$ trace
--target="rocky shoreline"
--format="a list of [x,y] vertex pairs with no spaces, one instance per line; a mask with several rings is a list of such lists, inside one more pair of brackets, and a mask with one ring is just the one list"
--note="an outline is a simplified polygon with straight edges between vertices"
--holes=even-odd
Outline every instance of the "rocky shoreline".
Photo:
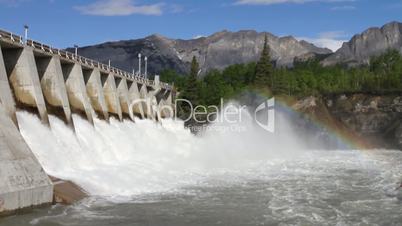
[[352,93],[347,94],[333,94],[320,97],[308,97],[300,99],[292,107],[297,108],[308,115],[312,115],[317,118],[321,118],[326,117],[331,119],[335,124],[339,124],[338,127],[346,132],[352,133],[359,137],[363,142],[368,143],[370,148],[398,149],[402,149],[402,95],[398,93],[382,94]]
[[54,193],[53,204],[60,203],[69,205],[81,200],[89,196],[89,194],[83,189],[76,184],[71,181],[68,181],[64,180],[54,177],[50,176],[54,186]]
[[402,149],[402,95],[394,94],[387,95],[365,94],[343,94],[325,98],[326,104],[331,114],[349,128],[363,136],[370,139],[379,145],[384,148],[398,149]]

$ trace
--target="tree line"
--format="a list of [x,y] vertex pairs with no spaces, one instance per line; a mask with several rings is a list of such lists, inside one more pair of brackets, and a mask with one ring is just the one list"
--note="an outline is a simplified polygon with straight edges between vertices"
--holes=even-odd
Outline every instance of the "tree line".
[[356,67],[348,67],[344,65],[322,66],[318,59],[312,59],[302,62],[297,62],[291,67],[275,67],[275,63],[271,59],[269,47],[265,38],[264,47],[258,62],[253,62],[245,64],[237,64],[229,66],[222,71],[216,70],[211,70],[203,75],[199,75],[199,66],[195,57],[192,59],[190,75],[180,75],[172,70],[166,70],[161,73],[161,80],[169,82],[174,84],[180,94],[180,98],[189,99],[193,104],[212,105],[219,105],[221,98],[229,99],[239,94],[247,89],[264,89],[273,95],[285,95],[298,98],[311,95],[324,95],[333,93],[368,92],[389,92],[402,91],[402,55],[396,50],[389,50],[382,55],[371,58],[369,64]]

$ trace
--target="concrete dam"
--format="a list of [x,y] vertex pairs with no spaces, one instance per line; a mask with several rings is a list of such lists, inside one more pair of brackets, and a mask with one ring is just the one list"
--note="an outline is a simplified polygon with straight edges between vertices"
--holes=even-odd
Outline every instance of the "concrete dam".
[[136,118],[145,118],[157,121],[163,118],[174,117],[173,102],[175,95],[174,87],[159,80],[159,76],[155,75],[154,80],[147,79],[144,75],[129,73],[102,63],[28,39],[5,31],[0,31],[0,214],[29,207],[51,203],[53,199],[53,184],[22,136],[19,131],[18,120],[16,115],[17,109],[28,111],[37,115],[43,124],[50,126],[48,114],[55,115],[67,124],[74,131],[74,122],[72,114],[80,115],[93,125],[94,117],[108,121],[111,116],[121,121],[125,119],[135,121]]

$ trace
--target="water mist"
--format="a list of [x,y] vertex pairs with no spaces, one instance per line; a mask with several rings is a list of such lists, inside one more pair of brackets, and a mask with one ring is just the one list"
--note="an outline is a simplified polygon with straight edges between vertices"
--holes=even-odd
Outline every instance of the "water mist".
[[182,121],[164,120],[159,123],[148,120],[125,121],[121,122],[114,118],[110,118],[110,123],[96,119],[94,127],[78,115],[73,115],[76,134],[57,117],[50,116],[51,129],[42,124],[36,116],[26,112],[18,112],[19,123],[22,134],[48,174],[60,178],[74,181],[93,195],[110,196],[131,196],[145,193],[167,191],[198,183],[208,176],[217,172],[239,170],[256,161],[268,161],[273,159],[294,157],[300,150],[303,145],[292,132],[291,128],[281,116],[277,116],[277,132],[273,134],[262,130],[254,122],[249,113],[243,112],[241,123],[233,124],[226,122],[218,122],[208,126],[206,131],[201,135],[195,136],[189,130],[184,128]]

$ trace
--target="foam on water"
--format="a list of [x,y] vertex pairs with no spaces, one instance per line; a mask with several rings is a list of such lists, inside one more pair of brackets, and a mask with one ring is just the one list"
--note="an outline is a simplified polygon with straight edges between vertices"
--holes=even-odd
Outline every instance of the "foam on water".
[[94,127],[81,117],[74,115],[75,133],[56,117],[50,116],[51,129],[41,123],[36,116],[26,112],[18,112],[18,117],[21,133],[49,175],[76,182],[93,195],[112,196],[129,196],[146,193],[167,191],[200,182],[210,174],[217,171],[236,170],[257,160],[279,158],[294,157],[301,145],[288,127],[282,124],[281,128],[286,136],[274,136],[255,127],[248,113],[244,115],[245,120],[238,124],[234,125],[222,122],[214,124],[201,136],[194,136],[189,130],[185,129],[182,121],[165,120],[159,123],[148,120],[125,121],[120,122],[112,117],[109,122],[96,119]]
[[37,116],[19,111],[18,116],[21,132],[45,169],[50,175],[75,181],[94,196],[69,207],[57,206],[34,215],[7,221],[5,225],[20,225],[26,222],[36,225],[43,225],[63,222],[70,225],[108,225],[117,224],[144,225],[148,224],[163,225],[199,225],[211,225],[219,223],[226,225],[275,225],[280,224],[301,225],[356,225],[364,222],[369,225],[394,225],[401,221],[402,206],[393,193],[402,173],[402,155],[400,151],[375,150],[369,153],[354,150],[317,151],[303,149],[303,143],[281,117],[275,134],[267,133],[256,127],[248,116],[232,130],[227,123],[215,123],[201,136],[195,136],[185,129],[180,121],[167,120],[157,123],[147,120],[136,120],[136,123],[111,119],[109,123],[95,119],[94,127],[78,116],[74,116],[76,134],[57,118],[50,116],[51,129],[41,124]]

